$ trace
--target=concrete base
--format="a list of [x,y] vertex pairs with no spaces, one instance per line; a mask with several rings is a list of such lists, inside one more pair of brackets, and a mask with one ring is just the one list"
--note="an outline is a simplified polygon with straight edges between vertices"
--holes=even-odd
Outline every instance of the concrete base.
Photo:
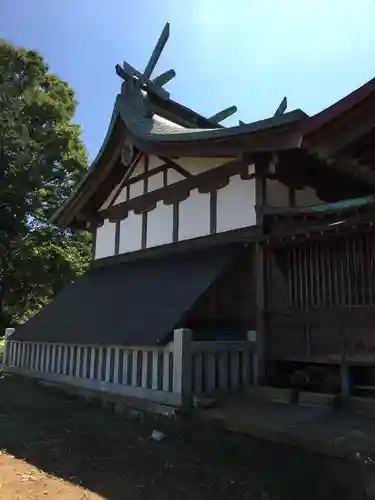
[[[56,382],[34,379],[29,379],[30,382],[34,382],[49,388],[60,391],[66,394],[77,396],[89,402],[97,402],[107,409],[114,411],[117,413],[126,415],[128,417],[135,417],[137,411],[138,419],[140,412],[144,412],[173,417],[175,414],[175,407],[137,398],[105,392],[99,389],[98,390],[80,387],[61,382]],[[16,374],[8,374],[5,376],[21,376],[24,381],[26,377]]]

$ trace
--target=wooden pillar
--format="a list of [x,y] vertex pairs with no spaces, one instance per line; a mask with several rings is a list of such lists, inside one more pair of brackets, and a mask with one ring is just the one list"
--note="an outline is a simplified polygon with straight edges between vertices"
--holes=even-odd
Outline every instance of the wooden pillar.
[[257,159],[255,163],[255,187],[256,191],[255,195],[256,203],[255,207],[256,213],[256,223],[260,230],[260,237],[261,241],[258,241],[255,246],[255,257],[254,261],[255,265],[256,295],[256,346],[255,369],[254,377],[256,384],[266,383],[266,372],[265,368],[266,358],[266,349],[267,331],[266,324],[267,294],[267,280],[265,250],[263,240],[264,232],[263,209],[267,203],[266,196],[266,178],[271,162],[271,157],[268,155]]
[[340,376],[341,397],[346,398],[350,396],[350,373],[348,361],[347,356],[348,358],[348,341],[346,332],[345,327],[340,320],[340,329],[341,351]]

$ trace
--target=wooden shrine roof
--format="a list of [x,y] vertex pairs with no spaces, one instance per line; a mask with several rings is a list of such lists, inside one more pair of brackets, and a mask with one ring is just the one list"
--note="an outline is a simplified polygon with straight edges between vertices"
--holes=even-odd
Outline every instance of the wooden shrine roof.
[[[272,117],[251,123],[240,122],[237,126],[223,127],[219,122],[237,111],[235,105],[207,118],[171,100],[163,86],[175,76],[174,70],[169,70],[154,78],[150,77],[169,36],[169,27],[167,23],[143,73],[125,62],[121,65],[116,65],[116,71],[122,80],[121,90],[116,99],[107,135],[97,156],[86,174],[64,206],[57,211],[52,220],[63,226],[74,223],[78,226],[77,217],[87,222],[86,205],[98,188],[109,193],[130,166],[140,152],[166,157],[196,156],[235,157],[251,158],[259,154],[270,154],[304,150],[317,157],[319,163],[336,172],[338,184],[343,174],[369,187],[369,192],[375,192],[375,79],[369,82],[321,112],[311,117],[299,109],[286,113],[286,99],[284,99]],[[124,145],[128,156],[124,162]]]

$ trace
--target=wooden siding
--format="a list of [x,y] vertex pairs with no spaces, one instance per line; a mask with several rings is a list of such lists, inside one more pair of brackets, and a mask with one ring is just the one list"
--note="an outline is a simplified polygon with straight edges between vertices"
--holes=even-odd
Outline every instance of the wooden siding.
[[269,337],[269,357],[276,359],[296,359],[338,363],[347,355],[353,362],[360,363],[370,359],[375,363],[375,336],[372,329],[375,319],[375,235],[371,233],[356,233],[356,234],[299,243],[268,252],[269,270],[268,279],[271,284],[268,297],[269,317],[268,333]]

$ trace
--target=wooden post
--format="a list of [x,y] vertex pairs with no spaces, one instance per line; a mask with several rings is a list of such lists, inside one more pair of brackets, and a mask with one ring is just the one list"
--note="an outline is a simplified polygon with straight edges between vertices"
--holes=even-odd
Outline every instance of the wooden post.
[[341,325],[340,326],[341,348],[341,355],[340,372],[341,398],[346,398],[350,396],[350,383],[349,364],[347,359],[348,353],[348,343],[345,328],[340,320]]
[[[266,375],[265,370],[266,342],[266,274],[265,270],[266,266],[264,246],[263,242],[258,241],[255,246],[255,257],[254,261],[255,267],[256,291],[256,348],[254,378],[255,384],[259,384],[265,382]],[[269,157],[260,157],[255,163],[255,187],[256,191],[255,195],[256,201],[256,223],[260,230],[262,239],[264,234],[263,213],[264,206],[266,205],[266,176],[269,169],[270,161]]]
[[173,352],[173,392],[180,395],[180,405],[189,405],[192,399],[191,386],[191,342],[192,332],[187,329],[174,329]]

